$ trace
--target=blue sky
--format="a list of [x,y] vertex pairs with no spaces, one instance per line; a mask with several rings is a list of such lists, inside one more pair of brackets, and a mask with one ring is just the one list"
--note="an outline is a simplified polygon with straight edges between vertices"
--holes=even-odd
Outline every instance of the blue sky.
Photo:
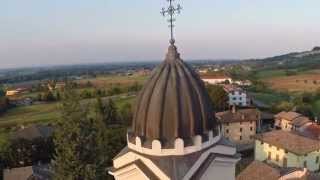
[[[168,3],[164,0],[33,0],[0,0],[0,68],[27,66],[100,62],[108,62],[146,60],[162,60],[168,44],[169,34],[166,21],[160,14],[160,9]],[[179,0],[184,9],[181,15],[177,17],[176,30],[177,45],[184,59],[217,59],[266,57],[294,51],[310,50],[313,46],[320,45],[320,10],[320,0]]]

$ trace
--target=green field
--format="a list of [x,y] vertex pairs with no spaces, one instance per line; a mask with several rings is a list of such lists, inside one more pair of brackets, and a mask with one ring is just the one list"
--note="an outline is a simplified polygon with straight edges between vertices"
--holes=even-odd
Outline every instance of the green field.
[[264,103],[267,105],[270,105],[278,103],[282,101],[284,101],[289,100],[286,97],[280,94],[264,93],[250,93],[255,99]]
[[2,116],[0,118],[0,127],[7,127],[26,124],[42,122],[51,122],[56,121],[59,117],[60,119],[60,114],[58,108],[58,103],[51,103],[49,104],[43,104],[28,106],[23,106],[11,109],[6,113]]
[[313,111],[317,114],[318,114],[319,117],[320,113],[320,100],[316,101],[313,105]]
[[[51,103],[49,104],[41,104],[29,106],[22,106],[11,109],[7,112],[4,115],[0,116],[0,127],[11,127],[19,125],[24,125],[34,123],[39,123],[39,122],[43,123],[54,122],[58,119],[62,117],[60,117],[59,103]],[[126,104],[127,103],[128,103],[132,104],[136,96],[132,96],[128,97],[124,95],[122,95],[118,97],[117,96],[115,102],[118,108],[120,108]],[[95,101],[95,99],[86,99],[88,100],[83,100],[82,103],[92,105]],[[103,98],[103,100],[107,100],[109,98]]]
[[255,74],[255,78],[260,79],[266,79],[274,77],[286,76],[286,71],[284,70],[264,70],[260,71]]

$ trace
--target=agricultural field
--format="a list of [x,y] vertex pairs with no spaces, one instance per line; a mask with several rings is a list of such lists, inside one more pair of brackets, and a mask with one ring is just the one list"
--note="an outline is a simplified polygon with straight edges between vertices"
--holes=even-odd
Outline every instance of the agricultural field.
[[319,71],[316,71],[312,72],[301,74],[290,76],[272,77],[263,79],[263,81],[270,85],[272,89],[280,91],[298,92],[305,91],[314,91],[320,88],[320,73]]
[[269,106],[273,106],[271,105],[279,103],[283,101],[287,101],[289,99],[285,96],[280,94],[274,93],[266,93],[250,92],[250,95],[256,99],[257,100],[264,103],[265,104]]
[[41,122],[43,123],[56,121],[60,117],[59,108],[59,103],[51,103],[49,104],[40,104],[29,106],[22,106],[11,109],[7,112],[4,115],[0,116],[0,127],[9,127],[22,125]]
[[[47,123],[54,122],[60,118],[60,103],[48,103],[44,104],[40,104],[28,106],[21,106],[11,109],[7,112],[4,115],[0,116],[0,128],[11,127],[15,127],[21,125],[25,125],[35,123]],[[123,107],[126,103],[130,103],[131,104],[134,102],[135,96],[131,96],[121,95],[120,96],[116,96],[112,97],[117,107],[119,108]],[[81,103],[86,104],[92,105],[95,101],[95,99],[85,99],[87,100],[82,100]],[[102,98],[103,101],[107,101],[108,97],[104,98]]]
[[119,85],[123,87],[126,87],[132,85],[136,83],[143,83],[148,77],[149,76],[135,75],[130,76],[118,75],[110,75],[106,76],[99,76],[95,78],[79,80],[78,83],[84,85],[88,83],[89,81],[94,87],[101,88],[106,88],[110,87],[114,85]]

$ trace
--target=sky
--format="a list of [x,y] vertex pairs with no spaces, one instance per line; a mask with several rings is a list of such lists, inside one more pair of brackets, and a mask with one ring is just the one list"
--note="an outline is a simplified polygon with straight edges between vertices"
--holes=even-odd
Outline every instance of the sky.
[[[169,35],[168,25],[165,18],[160,15],[161,8],[167,6],[166,0],[20,0],[0,0],[0,68],[10,68],[15,67],[64,64],[107,62],[146,61],[157,61],[163,59],[168,45]],[[259,58],[273,56],[291,52],[308,50],[316,46],[320,46],[320,0],[177,0],[183,7],[183,11],[177,18],[175,33],[176,42],[183,59],[187,60],[202,59],[236,59]]]

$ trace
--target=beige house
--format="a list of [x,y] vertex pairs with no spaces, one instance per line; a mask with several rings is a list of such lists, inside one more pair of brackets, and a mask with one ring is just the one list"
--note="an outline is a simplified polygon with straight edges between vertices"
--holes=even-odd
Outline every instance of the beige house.
[[281,167],[287,167],[306,168],[311,171],[318,171],[320,167],[320,141],[301,136],[295,133],[281,130],[274,131],[257,135],[255,142],[255,160],[260,161],[266,161],[277,165]]
[[223,112],[216,113],[216,115],[217,119],[220,124],[220,127],[222,135],[229,140],[234,143],[238,145],[242,145],[255,143],[254,142],[254,137],[256,134],[257,129],[260,125],[260,112],[256,109],[242,109],[236,110],[235,107],[232,110]]
[[276,115],[275,116],[275,127],[278,129],[284,130],[285,131],[298,130],[303,127],[311,124],[311,121],[306,117],[298,113],[294,112],[288,112],[282,111],[284,112],[281,112]]

